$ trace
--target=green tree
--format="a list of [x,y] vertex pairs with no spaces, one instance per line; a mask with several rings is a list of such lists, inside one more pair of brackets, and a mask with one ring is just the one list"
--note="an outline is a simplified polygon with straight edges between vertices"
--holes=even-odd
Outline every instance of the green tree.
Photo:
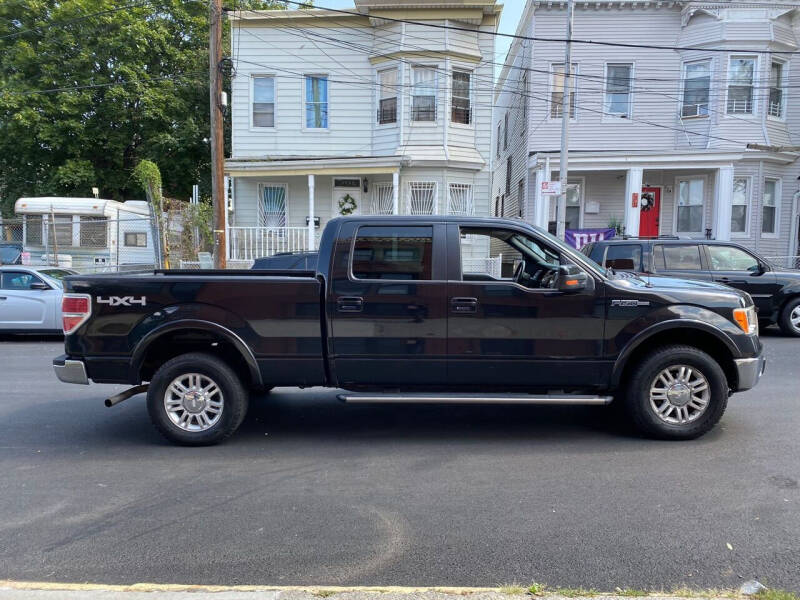
[[[161,167],[165,196],[189,197],[192,183],[200,183],[206,193],[210,186],[208,71],[208,18],[206,2],[181,0],[141,0],[123,4],[124,0],[3,0],[0,4],[0,208],[7,214],[18,196],[53,194],[87,194],[93,186],[99,187],[102,196],[118,199],[141,198],[144,192],[130,174],[139,160],[150,159]],[[262,0],[244,0],[248,9],[283,8],[281,3]]]

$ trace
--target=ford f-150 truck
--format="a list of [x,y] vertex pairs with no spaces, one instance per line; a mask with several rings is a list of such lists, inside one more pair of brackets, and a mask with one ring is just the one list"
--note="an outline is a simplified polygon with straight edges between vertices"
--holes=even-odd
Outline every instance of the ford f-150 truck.
[[161,433],[175,443],[193,445],[218,443],[239,428],[247,410],[250,391],[282,386],[339,388],[344,402],[405,402],[599,404],[620,403],[641,432],[657,438],[689,439],[709,431],[721,418],[731,393],[754,387],[763,372],[764,360],[754,305],[748,294],[712,283],[663,278],[644,279],[607,270],[544,231],[515,220],[446,216],[404,217],[339,217],[329,222],[322,235],[315,271],[159,271],[139,274],[74,276],[67,279],[63,307],[66,354],[53,360],[58,378],[69,383],[125,383],[136,386],[105,401],[109,406],[145,390],[150,418]]

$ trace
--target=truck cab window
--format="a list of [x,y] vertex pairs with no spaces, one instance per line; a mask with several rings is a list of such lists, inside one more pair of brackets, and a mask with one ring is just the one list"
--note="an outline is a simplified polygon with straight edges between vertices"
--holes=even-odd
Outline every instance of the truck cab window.
[[514,282],[529,288],[550,288],[554,286],[561,260],[559,253],[531,238],[512,230],[461,227],[460,231],[461,247],[462,281],[501,281]]
[[367,226],[359,228],[354,244],[352,256],[352,274],[357,279],[404,280],[432,280],[432,262],[433,228],[429,226],[386,227]]

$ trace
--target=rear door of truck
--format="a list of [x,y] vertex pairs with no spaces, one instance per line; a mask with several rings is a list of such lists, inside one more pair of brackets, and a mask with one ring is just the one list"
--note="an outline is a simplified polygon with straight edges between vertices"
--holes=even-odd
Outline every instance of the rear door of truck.
[[349,221],[342,224],[334,251],[328,295],[328,316],[331,329],[331,361],[334,376],[341,386],[356,385],[405,386],[443,384],[446,378],[446,348],[447,340],[445,223],[424,223],[418,220],[400,221],[396,217],[385,222],[373,219],[363,222]]

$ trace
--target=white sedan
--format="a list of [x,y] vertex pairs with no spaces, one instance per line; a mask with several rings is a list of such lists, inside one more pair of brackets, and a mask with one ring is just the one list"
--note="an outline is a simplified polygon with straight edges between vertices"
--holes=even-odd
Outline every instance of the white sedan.
[[34,267],[19,265],[0,266],[0,333],[62,333],[61,301],[63,292],[62,278],[77,273],[68,269],[53,267]]

